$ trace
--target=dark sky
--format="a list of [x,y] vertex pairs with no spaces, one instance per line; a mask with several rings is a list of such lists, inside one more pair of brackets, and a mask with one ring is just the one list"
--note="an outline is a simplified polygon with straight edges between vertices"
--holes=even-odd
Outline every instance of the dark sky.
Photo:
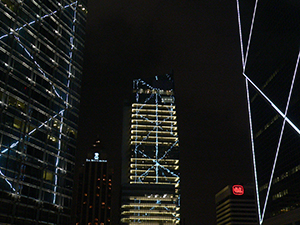
[[132,85],[132,79],[150,77],[174,71],[181,156],[182,217],[187,225],[209,225],[216,224],[214,195],[228,184],[252,182],[250,149],[244,80],[242,74],[236,7],[236,1],[212,0],[130,0],[89,0],[88,7],[89,13],[86,34],[86,45],[78,142],[78,156],[85,152],[98,135],[106,148],[110,150],[115,167],[115,194],[120,190],[118,184],[121,155],[122,108],[124,100],[130,96]]

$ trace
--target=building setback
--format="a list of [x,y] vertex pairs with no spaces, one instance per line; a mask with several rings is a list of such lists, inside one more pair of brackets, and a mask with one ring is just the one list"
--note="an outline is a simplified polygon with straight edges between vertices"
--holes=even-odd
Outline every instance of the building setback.
[[80,171],[79,182],[79,195],[77,205],[76,224],[81,225],[111,225],[111,210],[112,188],[112,177],[113,173],[112,169],[109,165],[107,158],[107,154],[101,145],[98,139],[94,144],[89,155]]
[[49,0],[45,1],[33,0],[24,1],[0,0],[0,9],[0,127],[0,224],[29,224],[70,224],[71,216],[72,193],[75,157],[75,150],[79,109],[80,89],[82,73],[83,54],[86,17],[86,1],[59,1]]
[[228,185],[215,195],[216,207],[216,215],[217,225],[258,225],[258,218],[256,206],[255,195],[255,190],[253,186],[248,185],[244,186],[240,185]]
[[[258,2],[241,0],[238,2],[238,18],[240,29],[242,48],[243,75],[246,81],[247,100],[249,112],[254,174],[254,180],[256,184],[258,208],[260,224],[270,218],[289,216],[289,212],[295,215],[292,211],[300,208],[300,153],[299,149],[300,143],[300,118],[299,114],[300,106],[299,48],[300,44],[300,2],[263,0]],[[294,221],[300,221],[300,213]]]
[[163,76],[156,76],[152,79],[146,80],[137,79],[133,81],[133,97],[130,105],[126,107],[124,119],[124,127],[122,175],[122,191],[121,224],[179,224],[180,220],[180,184],[179,161],[179,147],[174,90],[173,77],[167,74]]

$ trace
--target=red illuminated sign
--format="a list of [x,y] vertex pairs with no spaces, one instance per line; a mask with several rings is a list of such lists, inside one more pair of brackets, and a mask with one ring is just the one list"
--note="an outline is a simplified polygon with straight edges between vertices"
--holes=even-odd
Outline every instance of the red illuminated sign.
[[232,187],[232,191],[234,195],[243,195],[244,193],[244,187],[241,185],[233,185]]

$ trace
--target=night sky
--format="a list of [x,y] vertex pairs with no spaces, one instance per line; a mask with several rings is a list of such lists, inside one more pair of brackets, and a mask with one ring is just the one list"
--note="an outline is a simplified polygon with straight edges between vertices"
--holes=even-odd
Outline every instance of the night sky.
[[180,146],[182,200],[181,215],[187,225],[215,225],[215,194],[228,184],[247,183],[252,182],[251,156],[246,100],[245,85],[242,73],[236,6],[236,1],[212,0],[208,1],[200,0],[130,0],[89,0],[88,5],[89,14],[86,30],[86,45],[79,127],[77,161],[83,160],[86,151],[99,134],[103,145],[111,152],[110,156],[115,168],[114,192],[116,197],[119,191],[119,182],[121,151],[122,113],[124,100],[130,97],[133,79],[151,77],[168,73],[173,70],[174,74]]

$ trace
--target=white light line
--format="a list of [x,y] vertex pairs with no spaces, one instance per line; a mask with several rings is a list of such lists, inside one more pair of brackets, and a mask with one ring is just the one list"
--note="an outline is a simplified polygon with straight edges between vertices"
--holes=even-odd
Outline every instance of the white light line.
[[[32,21],[27,24],[27,23],[23,25],[22,26],[17,28],[13,31],[12,30],[9,34],[13,34],[13,32],[19,31],[23,29],[25,27],[29,25],[30,25],[30,26],[40,20],[38,19],[33,21]],[[41,17],[43,19],[51,16],[58,12],[59,11],[54,11],[49,14],[47,14]],[[67,8],[71,6],[76,3],[76,2],[65,6],[64,8]],[[8,36],[8,34],[4,34],[6,35],[1,36],[0,39],[1,40],[3,38]]]
[[[249,122],[251,141],[251,147],[253,164],[254,176],[255,182],[256,196],[258,215],[259,219],[259,223],[262,224],[261,214],[260,203],[259,191],[258,186],[258,182],[256,164],[255,149],[253,133],[252,122],[251,106],[250,101],[249,91],[249,87],[247,77],[245,80],[246,85],[247,99],[248,112]],[[241,16],[239,4],[239,0],[237,0],[237,12],[238,16],[239,34],[240,39],[241,55],[242,60],[243,74],[245,73],[247,60],[250,47],[251,40],[255,17],[256,13],[257,3],[258,1],[256,0],[255,4],[255,8],[253,12],[252,21],[249,34],[247,47],[246,52],[246,58],[244,54],[243,42],[242,27],[241,20]]]
[[3,174],[1,170],[0,169],[0,173],[4,178],[4,179],[6,182],[10,187],[13,191],[16,191],[14,187],[12,185],[8,180],[4,174]]
[[282,118],[284,118],[297,133],[300,134],[300,131],[298,127],[293,123],[292,122],[289,118],[285,116],[277,106],[262,92],[250,79],[244,72],[243,74],[244,76],[258,92],[264,97],[275,110],[279,113]]
[[238,21],[239,29],[240,45],[241,51],[241,55],[242,61],[243,71],[245,71],[245,67],[246,67],[245,63],[244,54],[243,45],[242,30],[241,20],[240,15],[239,0],[236,0],[237,6]]
[[[46,125],[46,123],[52,120],[52,118],[50,118],[43,123],[37,128],[34,129],[27,134],[27,136],[29,136],[37,130]],[[11,149],[18,145],[20,141],[17,141],[11,145],[10,146],[9,148]],[[11,188],[12,189],[14,190],[12,191],[16,191],[12,186],[12,185],[5,177],[5,180]],[[8,148],[4,149],[1,153],[2,154],[6,153],[8,150]],[[53,116],[53,118],[57,117],[58,114],[57,114]],[[0,175],[1,173],[4,177],[4,175],[0,169]],[[59,113],[63,112],[65,110],[61,110]]]
[[300,55],[300,51],[299,51],[296,64],[294,71],[293,77],[290,89],[286,107],[285,109],[284,118],[281,130],[279,141],[277,147],[276,153],[273,165],[271,176],[269,182],[267,193],[264,205],[262,216],[262,220],[263,220],[266,208],[270,190],[271,188],[273,178],[277,160],[281,143],[285,125],[286,119],[288,117],[286,117],[288,110],[292,93],[295,79],[298,68],[299,61]]
[[[55,184],[54,189],[53,204],[55,204],[56,200],[56,196],[58,180],[58,167],[60,159],[58,158],[60,157],[62,141],[61,142],[63,132],[64,118],[64,112],[66,111],[61,111],[60,128],[59,133],[58,150],[57,154],[55,168],[56,166],[55,173]],[[70,60],[68,70],[68,76],[67,89],[69,90],[70,82],[70,78],[72,73],[72,64],[73,56],[72,52],[74,44],[74,40],[72,35],[75,35],[75,30],[76,28],[74,24],[75,24],[77,15],[76,13],[77,9],[77,1],[72,4],[75,4],[75,7],[73,11],[73,20],[72,33],[70,37],[70,43],[71,49],[69,53]],[[65,102],[66,108],[67,110],[69,107],[69,91],[66,93],[66,98]]]
[[[47,120],[39,126],[40,127],[35,128],[26,135],[29,136],[37,130],[44,126],[53,119],[51,118],[50,118]],[[13,144],[11,144],[9,148],[11,148],[9,149],[13,148],[19,144],[19,141],[14,142]],[[2,154],[6,153],[8,150],[8,148],[7,148],[3,150],[2,149],[1,154]],[[63,111],[65,110],[61,110],[58,114],[54,115],[53,118],[57,117],[57,115]]]
[[256,13],[257,6],[258,0],[256,0],[254,9],[252,17],[251,25],[249,34],[247,46],[246,51],[246,55],[244,55],[243,45],[242,32],[241,18],[239,4],[239,0],[237,0],[237,9],[238,17],[239,33],[240,39],[241,53],[243,68],[243,72],[245,72],[247,62],[248,54],[249,52],[252,35],[254,24]]
[[[257,6],[258,0],[256,0],[254,9],[251,23],[250,31],[248,41],[246,53],[245,58],[245,67],[246,67],[248,55],[251,41],[252,35],[254,24],[256,13]],[[245,73],[245,70],[244,71]]]

